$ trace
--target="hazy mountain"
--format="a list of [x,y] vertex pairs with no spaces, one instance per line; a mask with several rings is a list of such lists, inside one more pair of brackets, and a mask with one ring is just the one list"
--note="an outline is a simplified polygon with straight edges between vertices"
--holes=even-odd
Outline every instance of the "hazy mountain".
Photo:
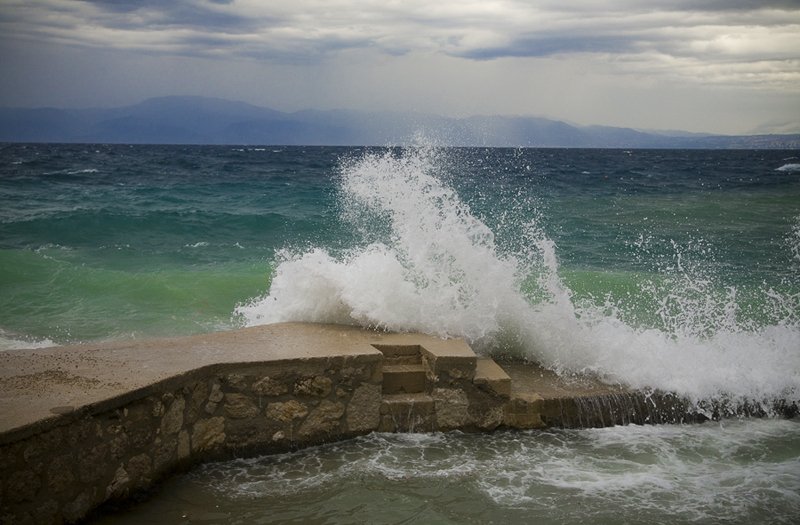
[[319,145],[399,145],[411,143],[420,133],[438,144],[468,146],[625,148],[783,148],[792,149],[800,147],[800,135],[715,136],[674,131],[648,131],[602,126],[576,126],[549,119],[530,117],[477,116],[460,119],[415,113],[309,110],[287,113],[239,102],[203,97],[163,97],[150,99],[136,105],[110,109],[0,108],[0,142],[44,142],[226,144]]

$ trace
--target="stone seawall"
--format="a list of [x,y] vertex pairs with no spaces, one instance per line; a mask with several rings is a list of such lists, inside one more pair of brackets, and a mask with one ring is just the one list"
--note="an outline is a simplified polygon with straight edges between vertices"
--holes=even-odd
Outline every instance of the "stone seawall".
[[490,359],[478,358],[463,341],[438,339],[414,334],[384,334],[351,328],[319,325],[282,324],[233,332],[162,341],[5,352],[0,355],[0,523],[58,523],[79,521],[105,502],[124,499],[150,486],[171,472],[202,460],[284,451],[372,432],[441,431],[451,430],[486,431],[501,427],[591,426],[683,419],[687,407],[675,402],[665,411],[653,410],[642,396],[591,382],[562,386],[544,371],[520,365],[502,367]]
[[360,355],[335,359],[316,359],[278,364],[214,367],[154,386],[136,400],[96,411],[88,408],[54,423],[50,429],[2,447],[0,458],[3,474],[2,505],[4,523],[56,523],[62,520],[77,521],[98,505],[109,500],[126,498],[133,492],[146,488],[167,473],[192,461],[251,453],[278,451],[372,431],[378,427],[380,412],[381,369],[379,355]]

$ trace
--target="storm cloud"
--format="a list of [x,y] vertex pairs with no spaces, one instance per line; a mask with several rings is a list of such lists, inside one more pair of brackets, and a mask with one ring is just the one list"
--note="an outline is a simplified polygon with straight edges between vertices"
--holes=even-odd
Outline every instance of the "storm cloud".
[[[65,47],[95,56],[96,64],[113,69],[112,52],[120,53],[119,64],[159,70],[159,62],[179,70],[191,63],[223,76],[242,71],[246,64],[268,76],[287,75],[295,80],[322,78],[344,91],[351,83],[337,74],[375,83],[374,89],[388,89],[392,85],[374,77],[379,73],[390,79],[417,71],[422,85],[430,85],[424,75],[442,67],[457,83],[507,71],[510,79],[521,78],[514,68],[529,71],[519,88],[547,93],[548,80],[533,75],[572,75],[561,82],[574,81],[582,70],[586,82],[603,91],[615,77],[622,91],[650,83],[673,84],[682,98],[692,90],[712,87],[754,94],[770,92],[778,105],[800,97],[800,2],[783,0],[646,1],[634,0],[581,2],[490,0],[439,1],[251,0],[95,1],[5,0],[0,11],[0,55],[6,68],[35,66],[21,63],[27,45],[68,59]],[[469,102],[463,85],[441,85],[453,91],[451,107],[443,107],[444,112],[508,112],[508,108],[487,104],[484,109]],[[443,104],[423,101],[425,90],[412,90],[419,101],[408,104],[409,93],[395,93],[403,109],[429,109]],[[13,103],[22,81],[0,86],[0,95]],[[316,100],[334,106],[337,101],[304,87],[310,108]],[[231,88],[217,89],[208,78],[201,79],[215,95],[233,95]],[[302,104],[288,94],[274,93],[285,107]],[[352,105],[360,96],[341,96],[339,104]],[[519,113],[542,112],[541,107],[519,107]],[[763,122],[782,112],[776,108],[760,117]],[[488,88],[475,85],[474,97],[486,92]]]

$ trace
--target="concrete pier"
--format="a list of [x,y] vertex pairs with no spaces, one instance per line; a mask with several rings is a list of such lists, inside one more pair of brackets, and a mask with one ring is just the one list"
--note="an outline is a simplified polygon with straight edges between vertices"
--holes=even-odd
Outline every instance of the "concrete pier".
[[566,380],[531,364],[499,363],[477,356],[464,341],[413,334],[391,334],[341,326],[287,323],[181,338],[0,352],[0,523],[59,523],[79,521],[105,502],[125,499],[176,470],[204,460],[289,450],[373,432],[489,431],[501,427],[524,429],[676,421],[686,417],[686,407],[677,399],[631,392],[585,378]]

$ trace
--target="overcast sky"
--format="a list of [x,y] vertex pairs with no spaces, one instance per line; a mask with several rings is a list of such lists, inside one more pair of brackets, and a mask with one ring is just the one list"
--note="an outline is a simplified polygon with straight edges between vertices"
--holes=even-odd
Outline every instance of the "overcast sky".
[[109,107],[134,103],[157,95],[198,95],[227,98],[288,111],[310,108],[418,111],[453,116],[502,114],[544,116],[576,123],[723,133],[800,132],[800,0],[538,0],[524,1],[502,0],[137,0],[71,1],[63,0],[0,0],[0,106]]

